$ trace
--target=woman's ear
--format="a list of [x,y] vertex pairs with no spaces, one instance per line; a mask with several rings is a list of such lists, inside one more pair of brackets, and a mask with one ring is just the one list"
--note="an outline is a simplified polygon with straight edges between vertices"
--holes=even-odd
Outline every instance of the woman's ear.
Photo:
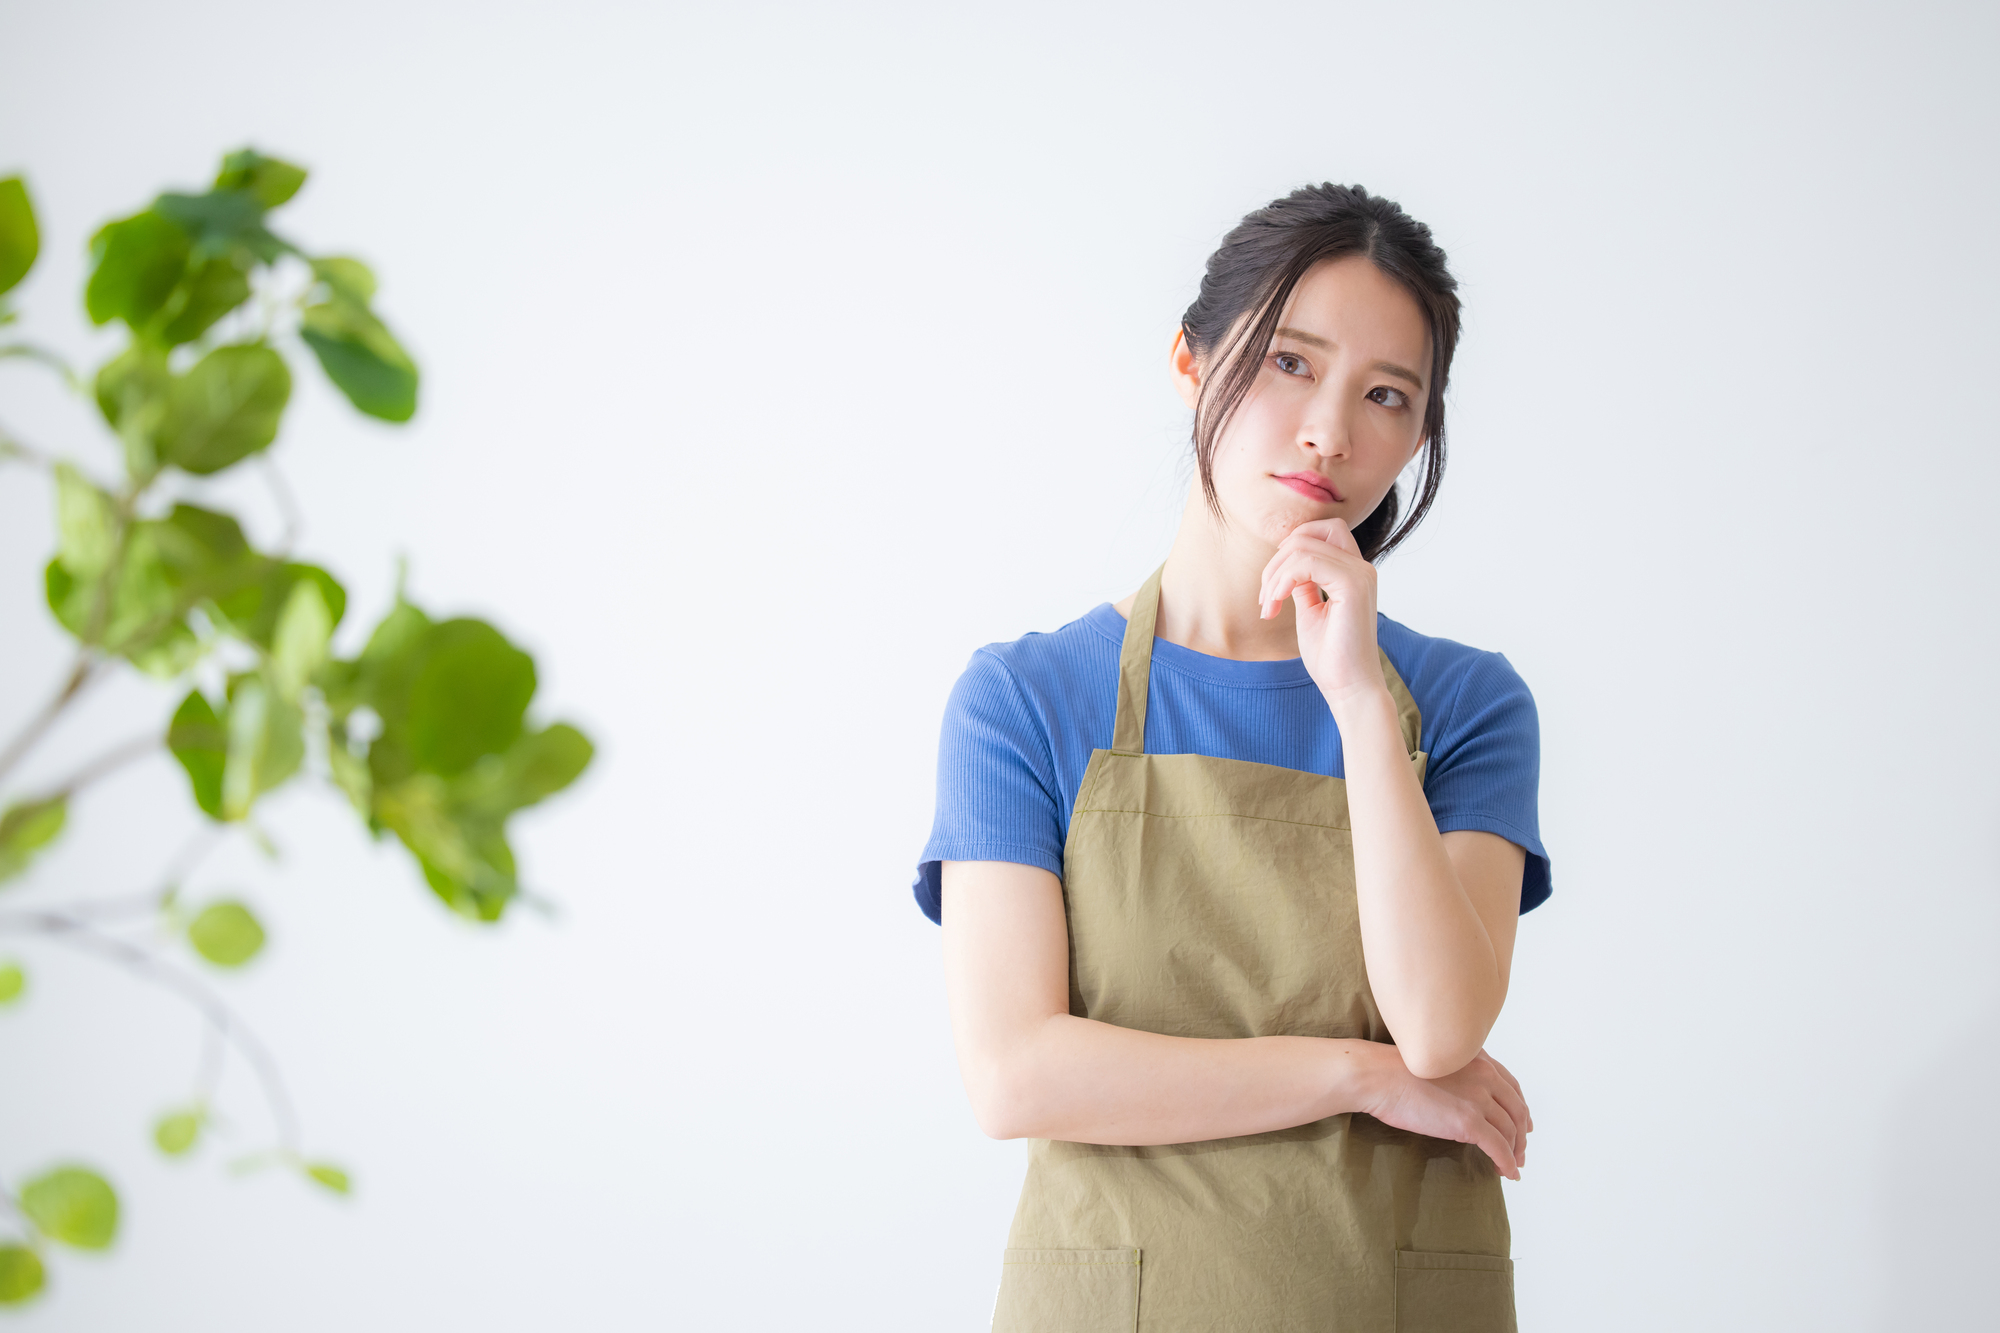
[[1186,406],[1191,410],[1195,408],[1199,400],[1202,370],[1186,341],[1184,330],[1177,329],[1170,353],[1170,372],[1176,388]]

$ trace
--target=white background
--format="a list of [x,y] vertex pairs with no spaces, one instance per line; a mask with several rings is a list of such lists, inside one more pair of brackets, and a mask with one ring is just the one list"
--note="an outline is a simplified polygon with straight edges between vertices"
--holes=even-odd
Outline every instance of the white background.
[[[336,797],[303,783],[269,811],[281,865],[232,844],[190,886],[247,895],[273,924],[269,955],[226,988],[282,1056],[316,1149],[354,1168],[353,1200],[223,1168],[265,1133],[252,1087],[228,1082],[236,1136],[183,1163],[152,1152],[149,1118],[184,1095],[199,1044],[193,1018],[98,965],[16,942],[34,991],[0,1019],[0,1177],[81,1155],[122,1186],[125,1228],[108,1259],[63,1255],[22,1329],[670,1328],[972,1330],[985,1326],[1024,1150],[980,1138],[956,1083],[935,937],[906,888],[931,815],[936,728],[947,689],[976,645],[1054,626],[1131,589],[1164,551],[1188,472],[1164,352],[1208,250],[1241,213],[1307,180],[1357,181],[1403,202],[1450,250],[1467,305],[1444,496],[1419,540],[1384,567],[1384,609],[1418,629],[1506,652],[1538,695],[1554,899],[1523,922],[1513,998],[1491,1045],[1525,1081],[1539,1123],[1523,1183],[1510,1186],[1523,1329],[1945,1329],[1990,1316],[2000,982],[1996,982],[1995,432],[1996,11],[1976,4],[741,6],[9,3],[0,6],[0,171],[26,170],[44,223],[44,260],[21,293],[29,331],[93,366],[117,344],[80,317],[84,237],[165,186],[204,186],[220,152],[251,141],[315,171],[278,225],[311,249],[364,255],[425,375],[420,417],[402,431],[355,418],[306,363],[277,458],[309,514],[303,548],[348,581],[347,648],[387,604],[400,551],[425,606],[493,616],[539,655],[542,716],[573,718],[601,742],[587,781],[520,827],[525,874],[560,910],[480,931],[445,916],[398,847],[369,845]],[[197,817],[164,758],[108,784],[12,905],[144,887]],[[37,591],[53,525],[42,479],[0,469],[0,731],[55,683],[66,656]],[[0,424],[107,468],[105,432],[30,366],[0,365]],[[26,783],[167,714],[168,691],[120,684],[52,738]],[[261,489],[209,488],[270,541],[279,525]]]

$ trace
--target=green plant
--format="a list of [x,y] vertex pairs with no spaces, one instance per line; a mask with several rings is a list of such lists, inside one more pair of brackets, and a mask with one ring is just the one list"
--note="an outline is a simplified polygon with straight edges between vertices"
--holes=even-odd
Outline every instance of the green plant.
[[[344,1195],[350,1179],[339,1166],[309,1158],[275,1061],[201,969],[240,969],[263,950],[265,928],[242,901],[184,902],[182,886],[217,839],[237,830],[268,846],[254,819],[260,800],[301,775],[315,772],[345,797],[373,835],[399,838],[442,903],[473,922],[495,922],[522,894],[507,836],[510,816],[571,784],[591,760],[592,744],[571,725],[530,726],[534,661],[485,621],[430,617],[402,594],[351,659],[331,652],[347,593],[329,571],[291,557],[299,526],[290,494],[268,456],[291,394],[293,362],[306,350],[356,410],[389,423],[409,420],[417,406],[419,370],[374,310],[375,277],[358,259],[312,256],[268,228],[269,217],[302,187],[305,170],[247,149],[230,155],[206,193],[167,193],[95,234],[84,306],[94,325],[122,324],[126,345],[91,376],[78,376],[58,356],[28,341],[0,342],[0,356],[46,364],[90,403],[116,437],[116,480],[0,433],[0,459],[38,467],[52,483],[59,547],[42,573],[49,610],[77,644],[75,660],[52,697],[0,751],[1,785],[54,723],[108,673],[131,669],[172,685],[180,700],[163,727],[75,765],[65,778],[0,805],[0,890],[29,882],[38,856],[63,834],[78,798],[112,771],[164,745],[185,771],[203,827],[150,892],[0,910],[0,934],[95,954],[190,1004],[208,1021],[209,1043],[190,1098],[158,1116],[152,1139],[169,1156],[192,1152],[216,1124],[210,1102],[230,1050],[252,1067],[268,1105],[276,1141],[246,1161],[287,1165],[318,1185]],[[0,1241],[0,1304],[28,1300],[44,1287],[46,1243],[105,1249],[117,1234],[118,1195],[97,1171],[63,1164],[0,1196],[18,1238]],[[256,550],[232,515],[189,502],[187,480],[247,465],[263,471],[287,530],[276,551]],[[0,331],[17,321],[6,299],[37,259],[40,235],[23,180],[0,180]],[[0,959],[0,1007],[18,1003],[30,981],[19,959]]]

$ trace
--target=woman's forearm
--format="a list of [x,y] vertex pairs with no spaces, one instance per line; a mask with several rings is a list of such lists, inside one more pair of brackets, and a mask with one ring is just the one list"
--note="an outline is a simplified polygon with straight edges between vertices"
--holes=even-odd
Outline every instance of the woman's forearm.
[[942,866],[944,959],[955,1044],[968,1093],[981,1128],[997,1138],[1033,1137],[1122,1145],[1194,1142],[1287,1128],[1348,1111],[1369,1110],[1408,1078],[1395,1048],[1379,1043],[1292,1036],[1220,1040],[1175,1037],[1109,1025],[1069,1014],[1069,946],[1061,883],[1046,869],[1004,862],[947,862]]
[[1376,1002],[1411,1072],[1422,1078],[1439,1078],[1462,1067],[1478,1053],[1500,1010],[1506,991],[1506,966],[1446,850],[1406,751],[1392,696],[1384,689],[1363,691],[1333,704],[1342,741],[1364,957]]
[[1385,1077],[1402,1070],[1395,1048],[1367,1041],[1283,1036],[1226,1040],[1180,1038],[1129,1029],[1066,1014],[1053,1014],[1026,1027],[997,1049],[961,1053],[961,1064],[981,1129],[995,1138],[1042,1138],[1111,1145],[1171,1144],[1240,1136],[1296,1126],[1343,1112],[1365,1110],[1379,1097]]

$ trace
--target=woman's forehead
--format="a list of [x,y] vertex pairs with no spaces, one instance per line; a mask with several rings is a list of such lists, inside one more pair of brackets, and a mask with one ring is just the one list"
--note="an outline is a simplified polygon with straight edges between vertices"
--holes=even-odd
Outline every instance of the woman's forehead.
[[1288,299],[1279,325],[1336,345],[1359,339],[1384,352],[1390,343],[1412,360],[1427,352],[1430,340],[1427,320],[1415,297],[1363,255],[1352,255],[1316,264],[1303,275]]

